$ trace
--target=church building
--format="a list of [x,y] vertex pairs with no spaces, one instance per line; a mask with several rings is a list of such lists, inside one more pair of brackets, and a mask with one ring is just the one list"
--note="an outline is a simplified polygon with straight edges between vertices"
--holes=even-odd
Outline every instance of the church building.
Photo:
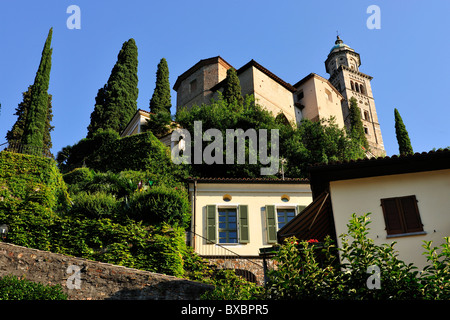
[[[252,94],[258,104],[271,111],[275,117],[282,113],[288,121],[292,121],[298,124],[304,118],[316,121],[334,116],[339,127],[349,126],[349,101],[351,97],[355,97],[361,110],[363,126],[372,153],[377,156],[385,156],[385,151],[370,82],[373,78],[359,70],[361,63],[360,55],[342,41],[338,36],[325,61],[326,72],[330,75],[328,80],[312,72],[292,86],[254,60],[250,61],[243,66],[236,70],[239,78],[243,95]],[[228,69],[234,66],[218,56],[201,60],[178,77],[173,88],[177,93],[177,111],[181,108],[196,105],[206,104],[218,96],[218,92],[222,90]]]

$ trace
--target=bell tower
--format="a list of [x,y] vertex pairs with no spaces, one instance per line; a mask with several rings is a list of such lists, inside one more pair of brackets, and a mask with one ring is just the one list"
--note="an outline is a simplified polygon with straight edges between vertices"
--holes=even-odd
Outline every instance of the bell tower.
[[345,124],[348,128],[350,124],[349,113],[349,102],[350,98],[355,97],[361,110],[362,121],[367,139],[372,153],[376,156],[385,156],[385,151],[381,131],[377,116],[371,85],[372,76],[360,72],[361,59],[359,53],[344,43],[338,35],[335,44],[331,49],[325,62],[326,71],[330,76],[329,81],[342,95],[345,99],[342,103],[342,111]]

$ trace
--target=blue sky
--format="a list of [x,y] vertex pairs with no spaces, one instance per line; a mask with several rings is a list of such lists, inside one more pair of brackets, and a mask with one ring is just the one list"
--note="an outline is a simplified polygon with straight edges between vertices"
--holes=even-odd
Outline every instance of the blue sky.
[[[387,155],[399,153],[394,126],[394,108],[399,109],[410,136],[414,151],[421,152],[450,145],[450,111],[448,100],[450,84],[450,66],[447,62],[450,50],[448,35],[450,30],[450,1],[429,0],[425,2],[408,0],[386,1],[357,0],[347,1],[268,1],[264,0],[216,1],[149,1],[139,0],[117,1],[54,0],[28,1],[23,0],[9,1],[1,0],[0,5],[0,101],[2,106],[0,117],[0,144],[6,141],[4,137],[15,121],[14,110],[22,100],[22,94],[34,80],[44,42],[50,27],[54,27],[52,67],[49,92],[53,95],[53,151],[55,155],[64,146],[73,144],[85,137],[97,90],[106,83],[123,42],[133,37],[138,45],[139,108],[147,110],[154,89],[157,64],[163,56],[168,60],[171,87],[179,75],[201,59],[219,55],[237,68],[253,59],[292,85],[312,72],[328,78],[323,64],[335,40],[337,29],[343,41],[360,53],[362,62],[360,71],[373,76],[372,87]],[[81,10],[81,29],[67,29],[66,22],[70,15],[66,12],[68,5],[77,4]],[[366,11],[369,5],[378,5],[381,13],[381,29],[367,29],[366,22],[370,15]],[[172,100],[175,107],[176,92],[172,90]]]

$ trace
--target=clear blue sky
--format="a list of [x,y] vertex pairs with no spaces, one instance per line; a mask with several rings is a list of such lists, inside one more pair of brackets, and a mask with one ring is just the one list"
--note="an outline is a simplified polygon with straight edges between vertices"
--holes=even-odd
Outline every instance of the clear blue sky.
[[[365,1],[361,0],[343,1],[268,1],[264,0],[216,1],[157,1],[132,0],[122,1],[50,0],[34,1],[0,1],[0,102],[2,106],[0,117],[0,143],[6,142],[5,135],[15,122],[14,110],[22,100],[22,94],[34,80],[44,42],[50,27],[54,27],[52,67],[49,92],[53,95],[53,154],[85,137],[97,90],[106,83],[123,42],[131,38],[135,38],[139,52],[139,90],[138,107],[147,110],[154,89],[157,64],[163,56],[169,63],[171,87],[179,75],[201,59],[219,55],[237,68],[253,59],[292,85],[313,71],[327,78],[324,62],[335,40],[337,29],[343,41],[361,54],[361,71],[374,77],[372,87],[387,155],[398,154],[394,125],[394,107],[399,109],[410,136],[414,150],[420,152],[450,145],[450,109],[448,98],[450,83],[450,66],[447,62],[450,50],[450,1],[431,0],[427,1]],[[81,8],[81,30],[68,30],[66,8],[73,3]],[[367,29],[366,22],[370,15],[366,12],[368,5],[378,5],[381,10],[381,29]],[[172,89],[172,100],[175,107],[176,94]]]

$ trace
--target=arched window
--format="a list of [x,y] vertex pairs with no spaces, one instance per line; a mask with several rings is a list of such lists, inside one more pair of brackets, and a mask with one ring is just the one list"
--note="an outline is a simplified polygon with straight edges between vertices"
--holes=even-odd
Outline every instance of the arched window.
[[364,112],[364,118],[366,121],[370,121],[370,116],[368,111],[366,109]]
[[350,81],[352,91],[353,90],[355,90],[355,87],[353,81]]
[[357,92],[360,92],[358,83],[355,82],[355,87]]
[[366,94],[365,93],[364,85],[360,84],[360,91],[362,94]]

